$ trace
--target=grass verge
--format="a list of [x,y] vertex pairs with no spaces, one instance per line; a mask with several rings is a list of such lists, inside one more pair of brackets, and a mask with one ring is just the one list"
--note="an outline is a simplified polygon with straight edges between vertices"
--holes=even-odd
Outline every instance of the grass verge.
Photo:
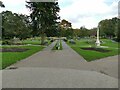
[[105,50],[109,50],[109,52],[101,52],[90,50],[84,50],[81,48],[90,47],[90,44],[89,44],[85,42],[89,40],[83,39],[80,40],[76,40],[76,44],[74,44],[74,45],[69,43],[68,41],[67,43],[68,45],[79,54],[86,60],[89,61],[93,61],[94,60],[103,58],[116,55],[120,54],[120,52],[117,51],[119,51],[118,44],[120,44],[120,43],[114,42],[110,41],[112,40],[106,39],[102,39],[103,43],[102,42],[101,46],[106,46],[109,48],[104,48]]
[[41,41],[39,40],[24,40],[23,39],[22,44],[29,44],[36,45],[40,45]]
[[3,69],[11,65],[12,64],[16,63],[16,62],[26,58],[37,52],[42,50],[44,47],[42,46],[9,46],[5,47],[2,48],[6,48],[15,47],[22,48],[30,49],[24,52],[0,52],[0,63],[1,61],[0,66],[1,68],[0,69]]

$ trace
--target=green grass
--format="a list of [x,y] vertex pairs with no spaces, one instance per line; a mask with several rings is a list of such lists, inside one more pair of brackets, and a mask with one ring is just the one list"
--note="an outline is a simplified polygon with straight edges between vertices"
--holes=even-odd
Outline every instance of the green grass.
[[[1,53],[0,51],[0,62],[3,62],[1,63],[0,63],[0,67],[2,67],[2,69],[6,68],[6,67],[11,65],[12,64],[16,63],[16,62],[26,58],[39,51],[43,49],[45,47],[41,46],[17,46],[15,47],[21,48],[25,48],[30,49],[24,52],[5,52]],[[7,48],[14,47],[16,46],[7,46]],[[6,46],[5,46],[2,48],[6,48]]]
[[[63,49],[61,39],[60,41],[60,49],[58,50],[62,50]],[[56,43],[52,50],[57,50],[56,47],[57,43]]]
[[81,41],[76,40],[76,44],[74,45],[73,45],[69,43],[66,43],[79,54],[82,56],[83,56],[84,59],[88,61],[93,61],[94,60],[103,58],[116,55],[119,54],[120,54],[120,52],[118,52],[118,43],[116,42],[113,43],[111,40],[107,39],[103,39],[101,40],[105,43],[101,44],[103,46],[107,46],[109,47],[104,49],[108,50],[112,50],[109,52],[100,52],[96,51],[86,50],[80,49],[83,47],[87,47],[91,46],[87,43],[85,43],[89,40],[83,39],[79,40]]
[[40,45],[41,41],[39,40],[23,40],[22,43],[25,44],[31,44],[36,45]]
[[112,40],[107,39],[103,39],[102,38],[103,42],[106,42],[101,45],[104,46],[109,46],[111,48],[118,48],[118,47],[120,44],[120,43],[114,42],[110,41]]
[[2,44],[2,40],[0,40],[0,44]]
[[[36,45],[40,45],[41,44],[41,40],[24,40],[23,39],[22,44],[29,44]],[[50,40],[44,40],[48,42],[48,45],[51,44]]]

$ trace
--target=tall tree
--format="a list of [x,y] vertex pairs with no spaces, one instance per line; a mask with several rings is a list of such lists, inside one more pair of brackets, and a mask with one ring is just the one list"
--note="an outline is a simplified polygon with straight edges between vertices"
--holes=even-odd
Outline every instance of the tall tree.
[[28,16],[22,15],[18,15],[20,14],[13,13],[10,11],[6,11],[4,12],[3,10],[2,15],[2,23],[3,21],[2,27],[2,31],[3,39],[12,39],[13,37],[17,37],[21,39],[24,39],[30,36],[30,32],[31,32],[30,26],[28,21],[29,21],[27,17]]
[[64,19],[60,22],[61,32],[61,36],[63,36],[69,38],[73,38],[73,33],[72,24],[68,21]]
[[85,26],[81,26],[83,27],[80,27],[80,37],[88,37],[89,36],[88,31],[88,30]]
[[72,24],[68,21],[64,19],[63,19],[60,24],[61,26],[62,27],[66,29],[73,27],[72,26]]
[[0,7],[5,7],[5,6],[1,0],[0,3]]
[[116,37],[117,37],[118,29],[117,27],[119,26],[118,22],[119,24],[119,19],[116,17],[111,19],[106,19],[99,22],[100,28],[100,35],[103,36],[111,38]]
[[57,23],[57,19],[59,19],[59,17],[58,13],[60,9],[58,5],[58,2],[27,2],[27,9],[28,7],[31,11],[30,18],[31,16],[34,31],[37,31],[35,32],[40,33],[41,37],[41,44],[44,44],[44,36],[46,32],[46,30],[50,30],[51,28],[55,27]]

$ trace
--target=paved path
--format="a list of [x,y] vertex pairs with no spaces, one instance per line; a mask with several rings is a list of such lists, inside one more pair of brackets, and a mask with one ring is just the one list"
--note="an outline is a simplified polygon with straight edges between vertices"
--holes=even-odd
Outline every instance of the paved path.
[[53,43],[42,51],[35,54],[26,59],[23,60],[13,65],[11,65],[19,68],[15,70],[7,70],[7,69],[3,71],[3,87],[28,87],[32,88],[37,87],[71,87],[92,88],[97,87],[101,88],[108,87],[117,87],[117,83],[118,83],[117,79],[118,75],[117,62],[118,64],[117,57],[118,56],[114,56],[111,58],[106,58],[101,60],[97,60],[93,62],[87,62],[79,55],[73,50],[64,42],[62,42],[63,46],[63,50],[55,51],[53,51],[51,50],[55,43],[54,41]]
[[62,43],[63,47],[63,50],[58,51],[54,51],[50,50],[52,49],[56,42],[53,43],[42,51],[43,52],[39,52],[31,56],[30,57],[15,64],[13,66],[20,68],[21,67],[40,67],[57,68],[66,68],[71,69],[86,70],[95,71],[106,74],[110,76],[115,77],[117,78],[118,76],[118,56],[114,56],[106,58],[103,59],[90,62],[86,62],[86,59],[85,61],[83,57],[78,54],[73,50],[64,42]]
[[118,80],[109,76],[92,71],[88,71],[78,70],[70,69],[52,68],[19,68],[18,70],[6,71],[3,72],[3,88],[117,88],[118,86]]
[[42,67],[57,68],[70,68],[74,69],[75,67],[75,69],[79,68],[80,64],[80,63],[85,62],[86,62],[83,58],[74,51],[64,42],[63,43],[63,50],[55,51],[51,50],[55,44],[55,42],[53,43],[42,51],[43,52],[39,52],[33,55],[28,58],[21,61],[13,65],[14,66],[19,68],[22,67]]

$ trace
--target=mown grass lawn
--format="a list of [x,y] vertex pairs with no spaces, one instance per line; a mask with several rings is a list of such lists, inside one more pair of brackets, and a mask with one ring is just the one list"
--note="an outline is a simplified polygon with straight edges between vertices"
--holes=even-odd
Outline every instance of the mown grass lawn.
[[[41,44],[41,40],[24,40],[23,39],[22,44],[29,44],[36,45],[40,45]],[[48,44],[48,45],[51,44],[50,40],[44,40],[49,43]]]
[[40,45],[41,41],[39,40],[23,40],[22,43],[25,44],[31,44],[36,45]]
[[0,52],[0,63],[1,61],[0,65],[1,69],[7,68],[6,67],[11,65],[12,64],[16,63],[16,62],[26,58],[39,51],[43,49],[45,47],[41,46],[8,46],[6,47],[6,46],[2,48],[5,48],[15,47],[20,48],[25,48],[29,49],[29,50],[22,52]]
[[83,39],[79,40],[76,40],[76,44],[74,44],[74,45],[69,43],[68,41],[67,44],[79,54],[82,56],[83,56],[84,59],[88,61],[92,61],[98,59],[104,58],[110,56],[112,56],[120,54],[120,52],[118,52],[119,48],[118,50],[118,44],[120,44],[120,43],[114,42],[108,39],[102,39],[103,43],[102,42],[101,46],[106,46],[109,48],[105,48],[103,49],[110,50],[109,52],[101,52],[89,50],[84,50],[80,48],[85,47],[90,47],[90,44],[86,43],[88,40],[89,39]]

